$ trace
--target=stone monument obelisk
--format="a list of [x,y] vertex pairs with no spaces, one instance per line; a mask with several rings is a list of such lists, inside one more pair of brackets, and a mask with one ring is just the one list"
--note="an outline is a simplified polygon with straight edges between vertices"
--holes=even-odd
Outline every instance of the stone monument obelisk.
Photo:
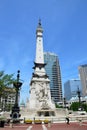
[[43,30],[41,25],[41,21],[39,20],[38,26],[36,30],[36,56],[33,69],[34,69],[34,73],[32,74],[32,78],[30,84],[30,93],[29,106],[28,104],[29,110],[36,110],[37,115],[41,116],[42,115],[47,116],[54,115],[54,111],[53,110],[55,109],[55,105],[52,101],[51,99],[50,88],[50,81],[47,75],[45,70],[45,66],[46,64],[44,62],[43,46]]

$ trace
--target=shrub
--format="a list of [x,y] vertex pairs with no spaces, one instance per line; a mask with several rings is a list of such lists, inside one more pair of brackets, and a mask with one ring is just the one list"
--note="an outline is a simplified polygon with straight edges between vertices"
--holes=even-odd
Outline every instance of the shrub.
[[34,123],[37,124],[41,124],[42,122],[42,120],[35,120]]
[[42,121],[46,124],[50,122],[48,121],[50,120],[46,119]]
[[29,119],[25,119],[24,123],[25,122],[27,124],[31,124],[32,122],[33,121]]

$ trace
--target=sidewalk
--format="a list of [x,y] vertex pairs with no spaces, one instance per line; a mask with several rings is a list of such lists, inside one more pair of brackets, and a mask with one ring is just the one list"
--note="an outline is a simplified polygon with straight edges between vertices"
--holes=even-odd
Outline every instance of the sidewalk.
[[[49,124],[45,124],[44,123],[44,127],[42,127],[43,124],[32,124],[34,125],[30,124],[15,124],[14,123],[13,128],[9,128],[11,127],[9,125],[5,125],[5,127],[3,128],[0,127],[0,130],[12,130],[10,129],[15,130],[87,130],[87,121],[86,123],[82,123],[81,125],[77,123],[71,123],[68,125],[65,123],[55,123],[50,125],[52,126],[47,125]],[[45,127],[47,128],[44,128]]]

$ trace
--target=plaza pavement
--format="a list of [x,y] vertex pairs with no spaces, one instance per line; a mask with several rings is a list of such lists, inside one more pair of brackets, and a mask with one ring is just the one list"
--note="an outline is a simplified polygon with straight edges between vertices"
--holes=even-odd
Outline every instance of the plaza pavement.
[[69,125],[65,123],[54,123],[50,125],[48,124],[13,124],[13,128],[10,127],[10,125],[5,125],[5,127],[3,128],[0,127],[0,130],[87,130],[87,122],[83,122],[82,124],[75,122],[71,123]]

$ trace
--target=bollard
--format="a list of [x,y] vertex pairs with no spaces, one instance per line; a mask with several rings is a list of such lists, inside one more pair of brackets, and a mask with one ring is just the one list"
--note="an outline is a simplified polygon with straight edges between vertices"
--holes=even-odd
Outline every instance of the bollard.
[[13,121],[11,119],[10,124],[10,128],[13,128]]
[[80,126],[82,126],[82,120],[81,119],[79,120]]
[[50,129],[51,125],[51,121],[48,122],[48,126]]
[[42,124],[44,124],[44,121],[42,121]]
[[35,124],[35,121],[32,121],[32,124]]

